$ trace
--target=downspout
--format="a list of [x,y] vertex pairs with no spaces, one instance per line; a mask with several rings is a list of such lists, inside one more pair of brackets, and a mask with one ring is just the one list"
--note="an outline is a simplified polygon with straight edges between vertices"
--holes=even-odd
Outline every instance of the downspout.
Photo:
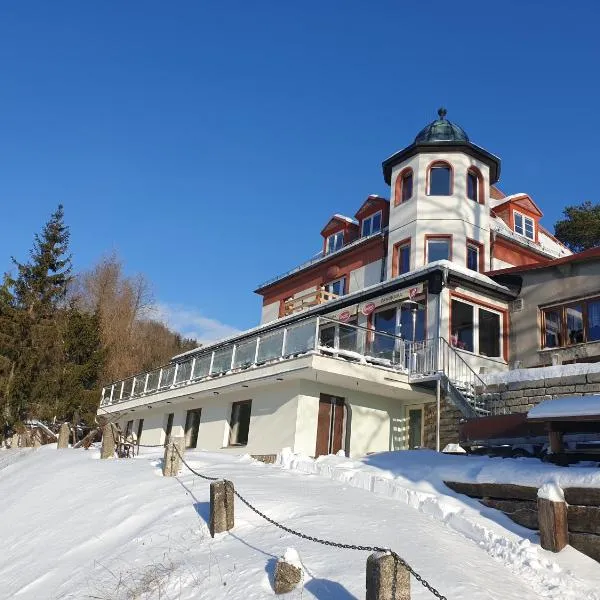
[[442,289],[437,297],[437,327],[438,333],[436,342],[437,346],[436,351],[436,368],[438,375],[436,382],[436,451],[440,453],[440,438],[441,416],[441,372],[440,374],[441,364],[440,357],[442,346],[441,340],[442,336],[441,326],[442,320],[442,302],[441,298],[443,290],[447,283],[448,277],[448,272],[447,268],[444,268],[442,278]]
[[493,229],[490,232],[490,243],[489,264],[489,271],[493,270],[493,256],[496,239],[496,233]]

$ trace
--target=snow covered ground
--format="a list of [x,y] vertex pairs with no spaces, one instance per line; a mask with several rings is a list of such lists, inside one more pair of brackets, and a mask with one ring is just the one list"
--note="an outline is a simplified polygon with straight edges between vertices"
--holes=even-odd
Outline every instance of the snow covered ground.
[[[179,478],[163,478],[160,474],[161,450],[148,450],[134,460],[100,461],[98,450],[55,450],[54,445],[35,450],[0,451],[0,497],[3,503],[0,515],[0,598],[56,600],[61,599],[207,599],[255,600],[274,596],[270,582],[276,559],[290,547],[298,551],[305,570],[304,585],[284,598],[346,600],[364,597],[366,553],[323,546],[288,534],[261,519],[241,503],[236,501],[236,527],[212,540],[208,532],[209,483],[184,470]],[[532,600],[536,598],[599,600],[600,565],[569,547],[556,556],[538,548],[536,535],[512,523],[502,514],[451,492],[440,482],[448,470],[476,478],[501,459],[443,456],[421,451],[368,456],[361,461],[332,456],[314,460],[283,452],[278,465],[264,465],[249,458],[195,451],[185,453],[191,466],[209,475],[227,476],[244,496],[271,517],[308,534],[347,543],[392,547],[449,599]],[[434,597],[413,579],[413,599],[428,600]],[[546,480],[557,475],[547,471]],[[533,464],[523,461],[526,471]]]

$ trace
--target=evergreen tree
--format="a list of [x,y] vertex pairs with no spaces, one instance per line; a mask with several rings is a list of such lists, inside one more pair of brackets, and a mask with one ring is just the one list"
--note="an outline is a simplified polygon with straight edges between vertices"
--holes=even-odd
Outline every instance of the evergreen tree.
[[555,236],[570,249],[575,252],[586,250],[600,245],[600,204],[593,204],[589,200],[580,205],[566,207],[563,211],[564,219],[558,221],[555,225]]

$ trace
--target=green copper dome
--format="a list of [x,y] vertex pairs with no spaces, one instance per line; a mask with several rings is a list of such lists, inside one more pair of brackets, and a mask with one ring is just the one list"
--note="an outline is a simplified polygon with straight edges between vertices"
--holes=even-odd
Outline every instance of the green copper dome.
[[440,142],[469,142],[468,134],[459,126],[445,119],[447,112],[445,108],[440,108],[438,111],[439,118],[422,129],[417,135],[414,142],[416,144],[425,144],[430,143],[434,144]]

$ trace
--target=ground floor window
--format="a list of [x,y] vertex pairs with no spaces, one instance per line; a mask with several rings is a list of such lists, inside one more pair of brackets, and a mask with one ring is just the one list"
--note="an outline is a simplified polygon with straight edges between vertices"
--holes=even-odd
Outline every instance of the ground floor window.
[[469,303],[453,299],[451,303],[451,345],[483,356],[496,357],[502,357],[501,343],[502,337],[500,313]]
[[600,298],[592,298],[550,308],[542,309],[542,347],[547,348],[562,347],[580,343],[600,341]]
[[195,448],[197,445],[199,428],[201,416],[201,409],[193,409],[186,412],[185,435],[185,440],[186,448]]
[[127,437],[132,434],[133,429],[133,425],[134,421],[132,420],[131,420],[127,422],[126,426],[125,437]]
[[139,419],[138,423],[137,432],[137,440],[139,444],[141,437],[143,430],[144,419]]
[[230,423],[230,432],[229,445],[247,445],[249,434],[251,411],[251,400],[245,400],[247,401],[236,402],[232,404],[231,418]]

